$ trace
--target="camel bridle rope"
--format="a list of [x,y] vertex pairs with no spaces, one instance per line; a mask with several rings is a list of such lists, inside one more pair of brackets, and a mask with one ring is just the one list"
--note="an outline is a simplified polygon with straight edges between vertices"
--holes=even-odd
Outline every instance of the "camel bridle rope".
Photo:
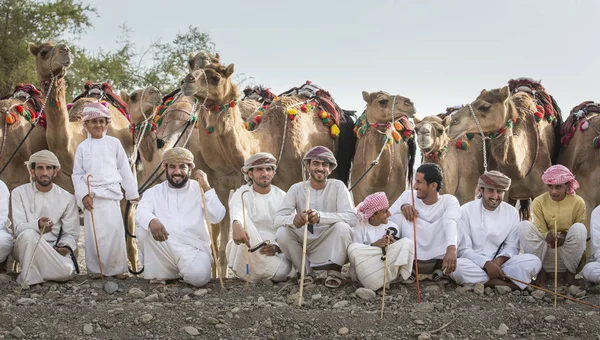
[[483,141],[483,161],[484,171],[488,173],[487,152],[487,148],[486,143],[489,138],[490,137],[486,137],[484,132],[476,115],[473,109],[471,104],[470,103],[466,105],[469,108],[471,115],[475,121]]
[[[130,160],[130,165],[132,168],[137,160],[137,154],[141,143],[144,137],[145,130],[149,123],[156,115],[156,111],[152,110],[149,116],[146,116],[143,105],[144,105],[144,97],[146,90],[149,88],[147,87],[142,90],[142,93],[140,99],[140,110],[144,118],[144,119],[140,125],[140,128],[138,134],[134,134],[134,148],[131,155]],[[158,89],[153,86],[149,86],[158,91],[160,97],[162,98],[162,95]]]

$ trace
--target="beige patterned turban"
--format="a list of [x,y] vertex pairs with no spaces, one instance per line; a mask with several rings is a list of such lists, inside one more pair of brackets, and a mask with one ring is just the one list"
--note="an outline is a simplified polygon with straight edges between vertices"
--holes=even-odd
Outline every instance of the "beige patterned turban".
[[60,164],[58,159],[55,154],[48,150],[41,150],[31,155],[29,159],[25,164],[28,169],[33,169],[33,164],[44,164],[51,165],[60,170]]
[[511,184],[511,179],[507,176],[500,172],[495,170],[491,170],[493,171],[486,172],[482,175],[479,178],[478,184],[478,188],[484,188],[497,189],[505,191],[509,191],[508,190]]
[[189,165],[192,170],[195,167],[193,154],[188,150],[182,147],[175,147],[163,153],[162,157],[163,167],[166,164],[179,164],[184,163]]
[[245,161],[244,165],[241,170],[244,175],[244,178],[247,183],[251,180],[247,175],[248,171],[256,167],[261,166],[272,166],[276,171],[277,165],[277,161],[273,155],[269,153],[264,152],[260,152],[250,157]]

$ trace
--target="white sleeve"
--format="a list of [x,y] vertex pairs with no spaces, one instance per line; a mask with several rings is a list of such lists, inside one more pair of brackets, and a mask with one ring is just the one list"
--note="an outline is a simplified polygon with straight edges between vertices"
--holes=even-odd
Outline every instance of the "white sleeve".
[[137,181],[132,172],[129,161],[125,152],[121,144],[116,144],[117,148],[117,166],[119,173],[122,178],[121,186],[126,191],[126,200],[133,200],[139,198],[139,195],[137,185]]
[[12,194],[11,201],[12,211],[12,215],[15,232],[15,237],[25,230],[30,229],[35,230],[39,233],[39,227],[38,220],[28,221],[27,219],[25,202],[29,201],[23,199],[19,190],[15,189]]
[[[242,203],[241,196],[244,191],[249,190],[249,186],[243,185],[235,191],[231,198],[229,202],[230,226],[231,227],[233,226],[233,222],[237,220],[238,222],[243,224]],[[244,199],[246,203],[249,195],[245,193]]]
[[9,210],[10,194],[8,189],[4,182],[0,180],[0,230],[8,229],[8,218]]
[[82,200],[88,193],[88,188],[86,180],[86,176],[87,174],[84,169],[83,166],[82,144],[79,144],[76,150],[74,162],[73,166],[72,179],[73,184],[74,188],[74,193],[76,200],[77,204],[82,210],[84,209],[83,205]]
[[352,227],[356,225],[357,219],[354,209],[353,203],[349,192],[347,188],[340,182],[339,181],[340,185],[337,186],[336,197],[336,212],[323,212],[319,211],[319,215],[320,219],[319,224],[324,225],[330,225],[334,224],[338,222],[344,222]]
[[135,213],[135,220],[138,225],[144,229],[148,230],[149,224],[152,220],[156,218],[154,208],[154,193],[159,187],[158,185],[146,191],[145,191],[141,200],[137,206]]
[[[217,224],[221,222],[225,216],[226,210],[222,203],[220,201],[216,193],[215,189],[210,189],[209,191],[205,192],[205,196],[208,216],[208,220],[213,224]],[[202,207],[202,212],[204,213],[204,207]]]
[[460,232],[460,242],[457,247],[458,252],[457,253],[459,258],[465,258],[470,260],[474,263],[481,268],[483,268],[488,259],[482,255],[477,253],[473,250],[472,241],[470,233],[470,226],[468,214],[468,207],[471,205],[461,207],[461,218],[458,223]]
[[450,245],[458,246],[458,223],[462,216],[460,205],[458,201],[454,196],[450,195],[446,195],[447,199],[443,209],[445,209],[442,224],[443,222],[443,227],[446,237],[446,242],[447,246],[452,246]]
[[80,234],[79,213],[76,202],[74,197],[70,197],[69,201],[63,214],[61,217],[61,221],[63,230],[63,234],[60,240],[60,242],[68,245],[73,250],[75,250],[77,246],[77,241]]
[[285,195],[281,204],[278,210],[275,215],[274,220],[274,226],[284,226],[293,225],[293,221],[296,214],[296,193],[299,188],[303,188],[303,186],[299,186],[293,185],[288,191]]
[[600,205],[592,211],[590,223],[591,238],[593,254],[596,261],[600,261]]
[[405,204],[412,204],[411,194],[411,190],[405,190],[400,196],[392,205],[389,209],[389,211],[392,216],[395,215],[402,214],[401,210],[401,206]]
[[520,218],[516,209],[510,207],[510,215],[507,222],[511,225],[511,232],[507,236],[506,240],[503,240],[504,244],[500,246],[501,248],[497,256],[504,256],[510,258],[514,256],[519,254],[520,244],[519,245],[518,225],[520,222]]

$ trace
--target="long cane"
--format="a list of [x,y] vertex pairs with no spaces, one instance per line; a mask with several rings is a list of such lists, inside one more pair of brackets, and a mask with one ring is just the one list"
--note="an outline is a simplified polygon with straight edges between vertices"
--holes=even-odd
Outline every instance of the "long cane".
[[[246,244],[246,257],[245,255],[246,261],[245,267],[246,281],[246,285],[245,287],[247,291],[249,288],[249,250]],[[245,194],[250,190],[245,190],[247,191],[242,192],[241,196],[242,206],[243,224],[244,230],[247,234],[246,214],[245,211],[244,194]]]
[[540,290],[553,295],[566,299],[571,301],[598,309],[600,309],[600,306],[595,305],[587,302],[576,299],[557,293],[552,292],[552,291],[532,284],[524,281],[519,280],[515,278],[511,277],[505,275],[504,278],[517,282],[524,284],[534,289]]
[[225,289],[224,283],[222,277],[222,275],[220,275],[220,267],[219,262],[217,256],[215,245],[210,228],[211,223],[210,222],[208,218],[208,211],[205,196],[205,194],[203,189],[200,185],[201,199],[202,197],[203,209],[204,209],[203,214],[205,218],[206,226],[209,232],[209,236],[211,243],[211,247],[217,273],[219,273],[218,277],[219,277],[220,284],[222,289]]
[[[418,267],[417,244],[417,234],[416,215],[413,220],[413,224],[414,244],[414,260],[416,277],[417,299],[418,304],[422,303],[421,302],[420,288],[419,275]],[[411,178],[410,185],[411,189],[412,207],[415,208],[414,191],[414,189],[412,184],[412,180]]]
[[[302,306],[303,292],[305,272],[306,258],[307,241],[308,233],[308,215],[307,217],[307,221],[304,227],[303,243],[302,254],[301,269],[301,273],[300,286],[298,295],[298,304],[300,308]],[[305,205],[307,212],[309,208],[310,198],[310,190],[308,185],[304,188],[306,188],[306,200]]]
[[21,286],[21,289],[25,289],[29,286],[26,282],[26,280],[32,264],[35,258],[35,255],[37,251],[39,245],[42,240],[45,233],[47,227],[49,226],[50,222],[46,222],[42,228],[40,235],[36,244],[26,272],[23,278],[23,282]]
[[[93,232],[95,244],[95,247],[97,252],[97,256],[99,267],[101,278],[102,281],[103,279],[103,275],[102,264],[100,258],[99,247],[97,237],[93,207],[90,211]],[[94,177],[90,174],[86,177],[88,191],[88,195],[91,199],[91,191],[90,180],[89,182],[90,177]]]
[[558,265],[558,243],[557,222],[557,216],[555,216],[554,227],[554,237],[555,235],[554,250],[555,248],[554,255],[555,262],[554,271],[554,294],[555,292],[554,299],[554,309],[556,312],[557,300],[557,283],[558,273],[557,269]]
[[[389,257],[385,256],[384,263],[384,274],[383,289],[382,293],[381,310],[381,316],[379,316],[383,319],[384,314],[385,298],[386,288],[387,282],[388,262],[388,258]],[[385,247],[386,253],[387,253],[388,246]]]

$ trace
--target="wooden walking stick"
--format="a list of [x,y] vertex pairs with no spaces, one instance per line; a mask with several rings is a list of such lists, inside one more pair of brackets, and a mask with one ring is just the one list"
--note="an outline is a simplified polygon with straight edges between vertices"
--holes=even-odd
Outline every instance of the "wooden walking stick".
[[[247,249],[246,250],[246,257],[245,255],[246,263],[245,265],[246,283],[245,287],[247,291],[249,288],[249,250],[247,245],[245,245]],[[245,190],[241,195],[242,206],[243,224],[244,231],[249,235],[247,231],[246,216],[245,210],[244,195],[250,190]]]
[[[93,232],[95,244],[95,247],[97,252],[97,256],[99,267],[101,278],[102,281],[103,279],[103,275],[102,264],[100,258],[99,247],[98,243],[97,238],[96,228],[94,215],[93,208],[90,211]],[[91,199],[91,191],[90,180],[89,182],[90,177],[94,177],[90,174],[86,177],[88,191],[88,195]]]
[[28,266],[27,270],[24,274],[23,281],[21,285],[21,290],[23,289],[27,289],[28,285],[29,286],[26,282],[26,280],[36,253],[39,245],[42,240],[45,233],[47,227],[49,226],[50,222],[46,222],[42,228],[40,235],[36,244]]
[[540,290],[553,295],[566,299],[571,301],[598,309],[600,309],[600,306],[595,305],[590,303],[566,296],[561,294],[552,292],[552,291],[520,280],[505,275],[504,278],[517,282],[524,284],[534,289]]
[[[303,243],[302,253],[301,270],[300,286],[298,295],[298,304],[300,308],[302,306],[303,292],[305,272],[306,260],[307,236],[308,238],[308,214],[307,217],[307,221],[304,226]],[[310,183],[310,178],[308,182],[305,187],[306,195],[306,200],[305,205],[307,212],[309,208],[310,198],[310,191],[309,187]]]
[[[384,282],[382,294],[381,309],[381,314],[380,318],[383,319],[385,302],[385,297],[387,281],[388,262],[388,258],[386,254],[384,261],[384,279],[383,284]],[[385,247],[386,253],[387,253],[388,246]]]
[[554,227],[554,234],[555,238],[554,247],[555,248],[554,255],[555,262],[554,275],[554,309],[556,312],[557,300],[557,287],[558,277],[557,273],[558,273],[557,269],[558,265],[558,243],[557,222],[557,216],[555,216]]
[[218,275],[220,283],[222,289],[225,289],[224,283],[222,277],[220,270],[220,266],[217,255],[214,241],[212,237],[212,234],[210,230],[210,226],[211,224],[208,217],[208,211],[205,196],[204,189],[200,185],[200,191],[204,210],[203,213],[205,220],[210,239],[212,252],[215,264],[216,270],[219,275]]
[[[417,236],[416,215],[413,220],[414,245],[414,260],[416,277],[417,299],[418,304],[422,303],[421,302],[420,289],[419,274],[418,267],[417,244]],[[410,182],[411,191],[412,205],[413,209],[415,208],[414,191],[412,180]]]

